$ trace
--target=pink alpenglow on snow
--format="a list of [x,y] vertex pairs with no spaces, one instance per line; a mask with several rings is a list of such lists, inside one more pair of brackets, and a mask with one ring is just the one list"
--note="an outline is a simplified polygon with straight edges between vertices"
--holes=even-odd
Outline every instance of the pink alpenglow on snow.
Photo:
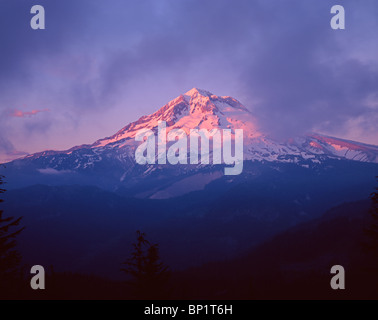
[[[243,168],[243,129],[235,129],[233,133],[231,129],[224,129],[220,130],[216,129],[190,129],[189,138],[183,129],[173,129],[167,134],[166,121],[158,121],[157,137],[151,129],[142,129],[135,135],[135,140],[144,142],[135,150],[135,159],[137,163],[142,165],[149,164],[156,164],[156,157],[158,164],[166,164],[168,162],[173,165],[178,164],[199,164],[199,154],[201,154],[201,164],[210,164],[210,154],[212,154],[212,164],[221,164],[223,155],[223,162],[228,165],[233,165],[233,167],[227,167],[224,169],[225,175],[237,175],[241,173]],[[234,157],[232,154],[232,136],[234,136],[235,144]],[[212,142],[212,153],[210,150],[210,139]],[[171,144],[167,152],[167,144]],[[188,155],[188,143],[190,152]],[[157,156],[156,153],[156,143],[157,145]]]

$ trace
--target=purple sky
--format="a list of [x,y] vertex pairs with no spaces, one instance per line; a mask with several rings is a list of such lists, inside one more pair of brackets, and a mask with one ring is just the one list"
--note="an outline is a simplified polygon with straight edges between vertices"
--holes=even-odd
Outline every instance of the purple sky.
[[[255,114],[263,131],[274,137],[284,138],[312,131],[378,145],[378,0],[327,1],[309,0],[304,1],[254,0],[132,0],[37,0],[0,0],[0,161],[12,159],[23,154],[50,149],[64,149],[111,135],[130,122],[159,108],[172,99],[196,86],[219,95],[229,95],[238,99]],[[330,26],[330,7],[341,2],[346,9],[346,30],[332,30]],[[30,9],[33,4],[44,5],[46,12],[46,30],[35,31],[30,28]]]

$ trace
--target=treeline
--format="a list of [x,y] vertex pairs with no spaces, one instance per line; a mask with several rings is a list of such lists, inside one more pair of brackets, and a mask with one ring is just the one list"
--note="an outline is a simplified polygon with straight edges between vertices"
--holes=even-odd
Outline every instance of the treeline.
[[[125,281],[115,281],[95,276],[65,272],[55,272],[53,266],[46,269],[46,290],[33,290],[30,286],[30,269],[24,266],[16,249],[16,237],[23,230],[21,218],[6,217],[0,209],[0,299],[196,299],[378,299],[378,229],[378,187],[367,200],[342,205],[329,211],[321,218],[293,228],[279,235],[239,258],[226,261],[219,261],[182,271],[171,271],[160,259],[158,245],[149,241],[143,232],[137,231],[131,254],[119,266],[115,266],[114,271],[124,273]],[[341,265],[345,268],[346,286],[345,290],[333,290],[330,285],[330,281],[333,276],[330,272],[332,265]],[[0,176],[0,186],[3,185],[3,176]],[[1,187],[0,193],[6,191]]]
[[[52,265],[45,271],[43,267],[43,274],[38,273],[36,282],[38,289],[32,288],[30,278],[32,277],[30,268],[22,264],[21,256],[17,249],[16,237],[25,229],[19,226],[23,218],[5,217],[4,211],[0,209],[0,299],[99,299],[113,298],[140,299],[163,299],[169,297],[168,287],[170,275],[169,269],[160,260],[158,244],[150,243],[146,238],[146,234],[138,231],[136,241],[133,245],[131,256],[124,261],[119,271],[125,273],[126,280],[122,282],[117,282],[93,276],[71,273],[56,273]],[[4,176],[0,174],[0,195],[7,191],[3,188],[4,182]],[[39,285],[38,281],[44,281],[43,285]],[[0,198],[0,204],[4,200]]]

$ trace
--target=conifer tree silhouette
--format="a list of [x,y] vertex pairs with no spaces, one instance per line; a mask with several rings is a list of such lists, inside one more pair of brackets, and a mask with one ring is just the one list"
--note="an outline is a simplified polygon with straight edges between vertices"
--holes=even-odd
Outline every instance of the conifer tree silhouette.
[[[368,236],[369,240],[368,247],[371,253],[375,263],[378,263],[378,187],[375,187],[376,192],[371,193],[370,197],[371,201],[370,213],[371,221],[368,228],[365,229],[366,233]],[[378,175],[376,178],[378,183]]]
[[160,260],[158,245],[156,244],[152,244],[146,239],[146,235],[138,230],[137,233],[137,242],[132,244],[134,249],[130,257],[122,264],[126,266],[120,270],[130,275],[134,278],[129,283],[133,288],[133,292],[136,299],[156,299],[165,297],[167,294],[167,284],[170,274],[168,267],[163,264]]
[[[16,219],[12,217],[3,218],[3,210],[0,209],[0,297],[6,297],[14,291],[16,287],[16,284],[21,276],[19,268],[21,260],[21,257],[19,253],[16,249],[16,242],[15,238],[19,235],[24,228],[21,228],[15,231],[14,230],[15,227],[19,226],[22,217]],[[3,194],[6,190],[2,188],[4,176],[0,174],[0,194]],[[0,198],[0,204],[4,200]]]
[[[367,225],[364,230],[366,236],[363,243],[363,247],[365,254],[365,267],[362,274],[366,281],[374,291],[374,295],[378,294],[378,275],[377,271],[378,265],[378,187],[376,187],[374,192],[370,193],[371,204],[369,212],[370,214]],[[378,175],[376,178],[378,183]]]

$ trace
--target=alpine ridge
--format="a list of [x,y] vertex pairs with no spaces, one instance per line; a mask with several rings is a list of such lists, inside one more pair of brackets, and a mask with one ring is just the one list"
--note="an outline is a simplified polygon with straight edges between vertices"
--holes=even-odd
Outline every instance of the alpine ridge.
[[[346,159],[367,162],[378,162],[378,146],[369,145],[314,133],[310,133],[301,137],[296,137],[284,143],[273,140],[268,137],[258,130],[257,121],[248,109],[243,106],[238,100],[228,96],[217,96],[205,90],[194,88],[172,100],[153,114],[142,117],[136,121],[129,124],[110,137],[103,138],[90,145],[77,146],[65,151],[46,151],[26,156],[25,159],[36,159],[42,157],[59,156],[69,156],[84,150],[99,156],[95,157],[88,157],[93,160],[86,163],[77,163],[74,169],[85,168],[92,165],[100,159],[99,155],[109,150],[123,150],[125,155],[131,156],[136,144],[134,140],[136,133],[141,129],[151,129],[156,130],[159,121],[167,121],[167,133],[172,129],[182,128],[188,135],[190,129],[205,129],[210,130],[214,128],[225,129],[244,129],[244,146],[245,160],[260,160],[286,162],[296,162],[303,158],[318,162],[325,158]],[[53,169],[56,165],[57,158],[49,162]]]
[[273,165],[283,163],[293,164],[305,168],[320,166],[326,161],[331,160],[355,161],[365,163],[378,163],[378,147],[314,133],[310,133],[303,136],[293,138],[285,142],[279,142],[272,139],[259,130],[258,121],[250,111],[237,100],[229,96],[217,96],[208,91],[194,88],[177,97],[152,114],[143,116],[134,122],[130,123],[113,135],[96,141],[92,144],[76,146],[68,150],[62,151],[51,150],[37,153],[15,160],[7,164],[10,173],[15,175],[13,179],[23,186],[38,182],[59,184],[66,183],[93,184],[113,190],[126,185],[130,188],[149,177],[154,177],[156,184],[160,184],[164,180],[168,185],[172,184],[172,176],[175,180],[192,175],[196,175],[205,170],[208,174],[198,179],[205,181],[200,183],[202,187],[210,181],[220,178],[222,169],[213,165],[138,165],[135,160],[135,150],[141,144],[135,140],[135,135],[141,129],[149,129],[157,132],[158,121],[165,121],[167,126],[167,134],[170,130],[180,128],[188,134],[190,129],[205,129],[210,130],[214,128],[223,129],[243,129],[243,150],[244,161],[266,163]]

